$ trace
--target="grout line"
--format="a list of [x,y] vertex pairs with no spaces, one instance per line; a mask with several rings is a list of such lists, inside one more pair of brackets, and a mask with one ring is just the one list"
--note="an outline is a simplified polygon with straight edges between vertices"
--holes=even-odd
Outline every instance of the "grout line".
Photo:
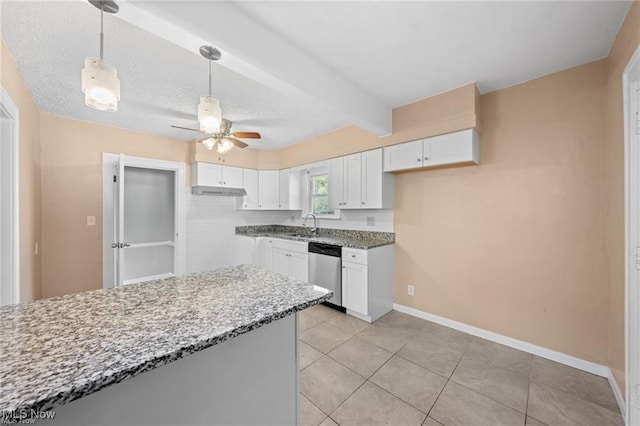
[[531,390],[531,379],[533,367],[533,355],[531,356],[530,365],[529,380],[527,390],[527,397],[525,411],[525,425],[526,423],[526,418],[528,415],[528,409],[529,401]]

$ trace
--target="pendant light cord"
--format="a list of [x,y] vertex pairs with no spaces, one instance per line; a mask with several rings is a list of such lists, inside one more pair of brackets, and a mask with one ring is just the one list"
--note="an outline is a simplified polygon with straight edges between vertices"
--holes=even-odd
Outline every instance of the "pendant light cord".
[[102,62],[103,58],[104,41],[103,24],[104,8],[104,4],[105,3],[101,2],[101,21],[100,40],[100,59]]

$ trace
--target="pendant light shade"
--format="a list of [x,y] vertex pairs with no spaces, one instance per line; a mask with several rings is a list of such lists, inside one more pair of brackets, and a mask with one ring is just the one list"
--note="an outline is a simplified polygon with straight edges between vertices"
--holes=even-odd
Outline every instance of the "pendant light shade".
[[219,101],[213,97],[207,96],[200,97],[200,102],[198,106],[198,120],[200,124],[200,131],[206,134],[213,134],[219,132],[222,118],[222,114]]
[[220,154],[224,154],[228,152],[232,149],[233,149],[234,145],[232,142],[227,139],[223,139],[222,141],[218,142],[217,151]]
[[209,149],[207,150],[212,150],[216,143],[216,141],[212,138],[208,138],[202,141],[202,142],[205,148]]
[[92,108],[103,111],[117,111],[117,106],[120,99],[120,82],[117,76],[117,69],[111,64],[98,58],[89,57],[85,59],[85,66],[82,72],[82,90],[85,96],[85,104]]

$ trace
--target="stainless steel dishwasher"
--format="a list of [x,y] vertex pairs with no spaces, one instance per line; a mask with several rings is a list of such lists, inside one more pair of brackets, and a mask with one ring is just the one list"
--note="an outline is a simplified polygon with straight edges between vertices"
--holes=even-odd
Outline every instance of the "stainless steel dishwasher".
[[308,247],[309,257],[309,283],[328,289],[333,292],[333,296],[326,304],[344,310],[342,307],[342,285],[341,280],[342,276],[341,265],[341,257],[342,247],[340,246],[313,242],[310,242]]

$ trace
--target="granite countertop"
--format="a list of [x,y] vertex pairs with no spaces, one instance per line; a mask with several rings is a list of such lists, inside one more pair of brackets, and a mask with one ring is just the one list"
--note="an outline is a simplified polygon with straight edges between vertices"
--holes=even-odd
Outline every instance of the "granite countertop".
[[244,226],[236,227],[236,235],[240,235],[250,237],[267,237],[285,239],[306,242],[317,242],[345,247],[360,249],[369,249],[387,245],[394,244],[395,240],[395,233],[336,229],[318,228],[317,235],[312,235],[310,228],[306,227],[279,225],[260,225],[258,226]]
[[333,294],[324,289],[249,265],[244,265],[104,290],[97,290],[0,308],[0,412],[21,409],[47,410],[90,394],[101,389],[245,333],[328,299]]

